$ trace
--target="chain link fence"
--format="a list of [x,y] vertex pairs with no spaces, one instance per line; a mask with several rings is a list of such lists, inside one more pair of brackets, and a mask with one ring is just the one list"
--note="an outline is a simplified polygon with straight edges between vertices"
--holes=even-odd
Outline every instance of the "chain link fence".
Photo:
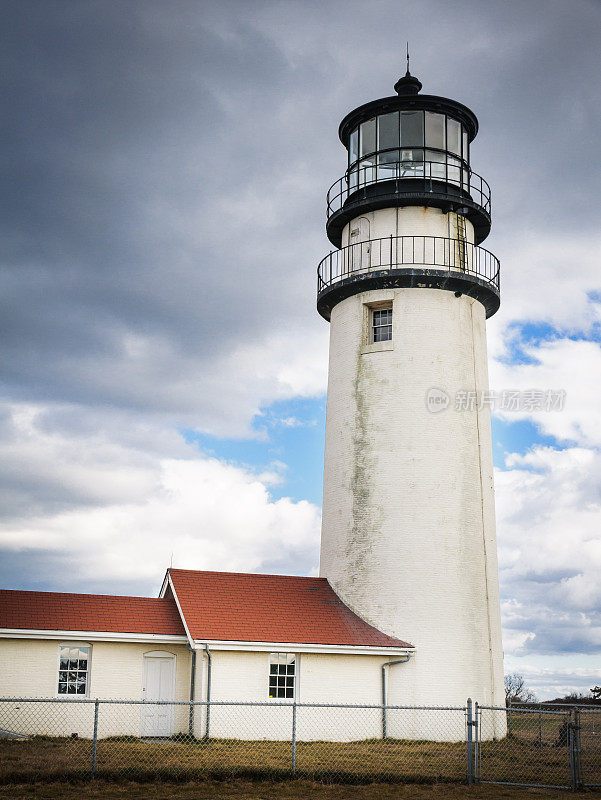
[[329,782],[487,782],[569,788],[601,786],[601,708],[499,708],[475,705],[439,707],[310,704],[285,701],[256,702],[213,701],[177,702],[71,699],[0,699],[0,779],[1,783],[78,779],[92,777],[143,779],[248,776],[278,778],[294,776]]
[[86,776],[137,778],[249,776],[282,777],[292,775],[327,781],[369,782],[377,779],[393,781],[464,781],[466,773],[466,707],[426,708],[372,705],[335,705],[282,702],[246,703],[223,701],[174,702],[43,699],[0,699],[0,782],[69,779]]

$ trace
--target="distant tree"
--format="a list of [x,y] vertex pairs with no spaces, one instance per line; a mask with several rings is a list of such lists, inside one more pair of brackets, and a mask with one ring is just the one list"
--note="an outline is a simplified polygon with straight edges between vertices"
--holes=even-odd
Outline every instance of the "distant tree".
[[526,686],[524,677],[518,673],[512,673],[505,676],[505,693],[507,702],[519,702],[528,703],[537,701],[536,694]]
[[601,700],[601,687],[600,685],[596,685],[590,689],[590,692],[594,700]]

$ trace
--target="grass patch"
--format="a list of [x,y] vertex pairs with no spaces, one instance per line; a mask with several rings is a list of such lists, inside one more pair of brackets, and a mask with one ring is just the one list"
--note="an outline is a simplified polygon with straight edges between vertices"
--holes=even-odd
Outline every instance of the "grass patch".
[[[461,784],[466,774],[466,750],[464,742],[452,743],[394,739],[373,739],[350,742],[297,742],[294,774],[292,770],[292,744],[288,741],[217,739],[194,739],[178,736],[158,741],[125,736],[99,739],[96,752],[96,778],[117,781],[135,780],[150,783],[161,780],[183,782],[193,779],[208,780],[297,781],[301,779],[330,785],[339,784],[362,786],[376,782],[395,784]],[[485,780],[568,786],[570,778],[567,748],[558,744],[558,719],[544,718],[539,729],[539,720],[530,714],[525,720],[514,716],[511,735],[501,740],[483,742],[480,751],[481,778]],[[79,780],[91,776],[92,742],[88,739],[75,739],[43,736],[25,740],[9,739],[0,740],[0,785],[8,784]],[[582,726],[582,763],[584,783],[601,783],[601,734]]]

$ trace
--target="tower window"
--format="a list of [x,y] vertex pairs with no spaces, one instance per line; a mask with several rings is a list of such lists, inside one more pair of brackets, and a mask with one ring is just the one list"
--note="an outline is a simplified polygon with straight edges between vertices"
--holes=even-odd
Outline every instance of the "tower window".
[[372,309],[372,323],[371,325],[372,339],[374,343],[392,340],[392,307],[385,309]]
[[271,653],[269,659],[269,697],[275,699],[279,698],[294,699],[295,693],[296,669],[296,656],[292,653]]

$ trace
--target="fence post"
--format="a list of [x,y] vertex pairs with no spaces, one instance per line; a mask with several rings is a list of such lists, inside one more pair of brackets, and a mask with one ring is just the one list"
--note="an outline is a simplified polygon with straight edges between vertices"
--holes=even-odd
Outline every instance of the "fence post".
[[567,741],[570,772],[570,783],[572,791],[576,791],[577,786],[575,756],[574,733],[574,725],[572,721],[572,712],[571,710],[566,718],[567,728]]
[[467,781],[468,785],[472,785],[474,781],[473,766],[473,727],[472,704],[472,699],[468,697],[467,704],[467,723],[466,728],[467,762]]
[[572,737],[574,753],[573,761],[574,765],[574,779],[575,783],[574,788],[577,790],[582,788],[581,762],[580,759],[580,711],[578,708],[574,708],[574,714],[573,737]]
[[474,732],[474,782],[478,783],[480,780],[480,731],[479,729],[480,711],[478,702],[476,700],[474,711],[474,726],[473,724]]
[[539,710],[539,748],[542,748],[542,713],[540,709]]
[[292,760],[291,771],[293,775],[295,773],[296,765],[296,736],[297,714],[297,707],[296,700],[294,698],[292,708],[293,711],[292,716]]
[[508,700],[508,735],[511,736],[512,734],[512,710],[511,712],[512,705],[512,701],[510,697]]
[[94,719],[93,734],[92,753],[91,776],[92,780],[95,776],[96,769],[97,751],[98,727],[99,705],[99,701],[97,697],[94,704]]

